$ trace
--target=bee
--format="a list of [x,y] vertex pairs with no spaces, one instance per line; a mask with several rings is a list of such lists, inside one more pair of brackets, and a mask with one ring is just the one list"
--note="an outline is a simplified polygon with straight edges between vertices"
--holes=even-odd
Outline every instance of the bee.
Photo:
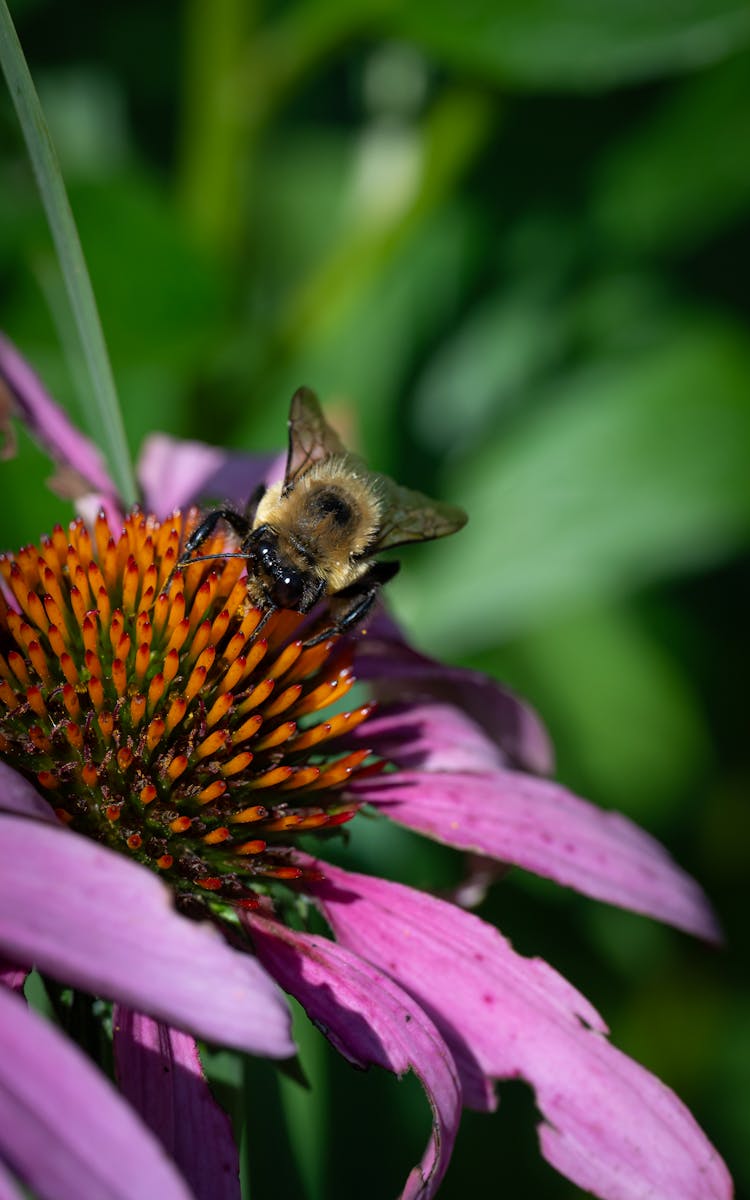
[[[381,587],[399,571],[399,562],[375,560],[381,552],[406,543],[428,541],[458,531],[468,520],[464,511],[401,486],[387,476],[370,471],[363,460],[346,449],[338,435],[326,421],[314,392],[302,387],[293,396],[290,409],[288,453],[283,481],[255,492],[243,513],[225,505],[210,511],[187,540],[176,569],[192,562],[240,556],[246,560],[248,601],[269,613],[282,608],[305,614],[327,597],[329,625],[305,645],[315,645],[333,633],[352,632],[370,612]],[[223,520],[241,540],[237,551],[201,556],[195,553]]]

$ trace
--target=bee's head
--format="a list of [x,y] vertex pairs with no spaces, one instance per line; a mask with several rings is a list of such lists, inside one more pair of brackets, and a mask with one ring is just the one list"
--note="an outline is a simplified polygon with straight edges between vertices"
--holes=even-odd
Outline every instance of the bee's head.
[[319,597],[321,590],[317,579],[307,567],[296,564],[284,548],[277,532],[270,528],[262,532],[252,549],[249,559],[248,571],[253,573],[260,584],[267,600],[276,607],[291,609],[301,612],[307,612]]

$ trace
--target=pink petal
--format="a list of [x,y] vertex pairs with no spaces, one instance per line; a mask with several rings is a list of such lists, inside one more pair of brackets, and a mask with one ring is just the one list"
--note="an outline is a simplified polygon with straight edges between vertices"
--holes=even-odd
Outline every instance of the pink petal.
[[721,1159],[675,1093],[606,1041],[604,1024],[585,999],[546,963],[518,955],[498,932],[474,916],[437,899],[405,887],[323,865],[329,879],[309,886],[339,942],[394,977],[429,1012],[454,1054],[468,1098],[477,1097],[477,1069],[492,1078],[524,1078],[534,1087],[537,1105],[546,1120],[540,1127],[541,1150],[550,1163],[580,1186],[608,1200],[729,1200],[732,1183]]
[[22,1193],[16,1187],[10,1174],[5,1168],[0,1159],[0,1200],[23,1200]]
[[116,1074],[121,1091],[163,1145],[190,1185],[197,1200],[240,1200],[239,1159],[229,1119],[213,1098],[204,1075],[196,1043],[191,1036],[117,1004],[113,1013],[113,1036]]
[[143,1200],[147,1196],[164,1200],[190,1200],[190,1193],[156,1140],[88,1059],[54,1028],[7,991],[0,989],[0,1158],[35,1192],[49,1200]]
[[368,626],[367,636],[363,639],[356,658],[356,673],[358,678],[375,682],[386,688],[386,699],[413,696],[435,699],[464,710],[503,752],[504,761],[539,774],[550,774],[554,765],[554,753],[547,733],[535,712],[511,692],[481,673],[468,669],[448,666],[419,653],[404,641],[395,623],[382,612]]
[[36,965],[61,981],[122,1002],[207,1039],[261,1055],[284,1058],[294,1052],[285,1000],[253,957],[228,947],[214,927],[189,920],[173,911],[171,892],[148,870],[60,826],[3,814],[0,818],[0,950],[16,962]]
[[672,859],[658,842],[619,813],[600,810],[555,783],[515,771],[497,770],[478,774],[402,772],[369,778],[352,786],[352,791],[395,821],[459,848],[472,850],[524,868],[593,897],[649,915],[710,940],[720,940],[719,930],[702,890]]
[[152,434],[146,440],[142,449],[137,470],[146,509],[159,517],[165,517],[174,510],[208,498],[243,505],[259,485],[265,481],[275,456],[252,455],[224,450],[201,442],[176,439],[164,434]]
[[460,1115],[461,1093],[451,1055],[440,1035],[421,1009],[390,980],[361,959],[324,938],[289,930],[275,921],[249,914],[245,920],[252,933],[259,957],[285,990],[294,995],[336,1048],[352,1062],[362,1067],[374,1064],[400,1075],[413,1068],[425,1088],[433,1113],[433,1133],[419,1168],[413,1168],[402,1195],[403,1200],[427,1200],[434,1195],[449,1163]]
[[103,512],[111,531],[116,531],[121,528],[124,518],[124,512],[121,503],[99,492],[90,492],[75,500],[75,511],[89,528],[93,528],[99,513]]
[[59,822],[49,804],[26,779],[6,764],[0,761],[0,812],[12,813],[42,820],[58,827]]
[[0,333],[0,379],[6,384],[14,399],[21,417],[32,435],[57,464],[73,469],[96,490],[110,497],[115,497],[115,487],[109,477],[98,449],[72,425],[64,411],[53,401],[38,377],[8,339]]
[[504,757],[498,745],[487,737],[477,724],[457,707],[447,704],[414,701],[410,703],[383,706],[351,734],[349,740],[355,744],[367,745],[380,756],[404,768],[419,768],[429,771],[481,772],[503,766]]

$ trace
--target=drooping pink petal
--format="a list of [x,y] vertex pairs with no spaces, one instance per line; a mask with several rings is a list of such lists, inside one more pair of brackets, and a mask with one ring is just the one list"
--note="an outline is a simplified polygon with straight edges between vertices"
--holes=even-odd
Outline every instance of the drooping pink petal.
[[726,1166],[674,1092],[606,1041],[604,1024],[585,999],[544,961],[520,957],[497,931],[468,912],[409,888],[323,865],[328,879],[310,886],[338,941],[396,979],[432,1017],[452,1050],[468,1099],[483,1099],[477,1087],[477,1068],[489,1078],[523,1078],[533,1086],[544,1121],[540,1127],[541,1150],[550,1163],[580,1186],[608,1200],[729,1200],[733,1190]]
[[113,1013],[113,1038],[116,1076],[122,1092],[177,1165],[198,1200],[240,1200],[239,1159],[229,1118],[214,1099],[204,1075],[197,1046],[191,1036],[120,1005],[115,1005]]
[[427,771],[480,772],[504,766],[504,757],[497,743],[491,740],[476,723],[457,707],[432,701],[413,701],[408,703],[382,706],[349,736],[352,743],[370,747],[374,753],[403,768],[419,768]]
[[250,955],[231,949],[211,925],[191,921],[173,911],[171,892],[148,870],[60,826],[0,814],[0,951],[15,961],[40,967],[56,979],[121,1002],[216,1042],[270,1057],[286,1057],[293,1053],[286,1002],[262,968]]
[[412,1068],[425,1088],[433,1113],[433,1133],[419,1168],[413,1168],[402,1195],[403,1200],[427,1200],[435,1194],[450,1160],[460,1115],[461,1093],[454,1064],[443,1039],[418,1005],[388,978],[365,961],[324,938],[293,931],[265,917],[253,915],[246,918],[261,961],[287,991],[294,995],[336,1048],[357,1066],[376,1064],[400,1076]]
[[108,474],[101,456],[96,446],[73,426],[64,412],[52,399],[36,374],[8,339],[0,333],[0,381],[4,382],[14,401],[19,415],[27,426],[31,434],[56,463],[65,468],[70,468],[83,478],[94,490],[112,498],[116,497],[116,490]]
[[0,1200],[24,1200],[21,1192],[15,1185],[11,1175],[0,1158]]
[[89,1060],[54,1028],[9,992],[0,988],[0,1157],[22,1181],[44,1200],[143,1200],[147,1196],[164,1200],[190,1200],[190,1192],[157,1141]]
[[446,665],[421,654],[406,643],[394,622],[381,611],[368,625],[367,637],[363,639],[356,660],[357,677],[385,688],[386,699],[413,697],[430,698],[462,708],[501,749],[506,764],[516,765],[538,774],[550,774],[554,765],[554,754],[549,737],[535,712],[511,692],[480,672]]
[[600,810],[555,783],[515,771],[497,770],[478,774],[405,772],[370,777],[353,785],[352,791],[395,821],[455,847],[475,851],[521,867],[593,897],[653,917],[712,941],[721,938],[705,894],[657,841],[619,813]]
[[276,456],[252,455],[230,451],[200,442],[177,439],[164,434],[152,434],[145,440],[139,459],[137,470],[146,509],[161,518],[173,511],[208,498],[243,505],[261,483],[265,483]]
[[35,788],[16,771],[0,760],[0,812],[10,813],[41,820],[56,826],[60,823],[48,802],[44,800]]

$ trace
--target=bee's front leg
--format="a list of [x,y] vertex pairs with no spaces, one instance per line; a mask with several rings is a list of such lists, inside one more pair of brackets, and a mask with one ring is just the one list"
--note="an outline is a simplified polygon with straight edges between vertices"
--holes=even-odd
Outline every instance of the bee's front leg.
[[365,574],[353,585],[335,594],[331,601],[330,607],[331,623],[304,643],[305,648],[315,646],[335,634],[344,634],[353,631],[365,618],[372,608],[382,585],[395,576],[401,566],[398,561],[374,562]]
[[210,537],[219,521],[223,519],[240,538],[245,539],[250,531],[250,524],[244,515],[227,506],[223,506],[208,513],[187,540],[177,565],[178,567],[188,561],[198,548]]

